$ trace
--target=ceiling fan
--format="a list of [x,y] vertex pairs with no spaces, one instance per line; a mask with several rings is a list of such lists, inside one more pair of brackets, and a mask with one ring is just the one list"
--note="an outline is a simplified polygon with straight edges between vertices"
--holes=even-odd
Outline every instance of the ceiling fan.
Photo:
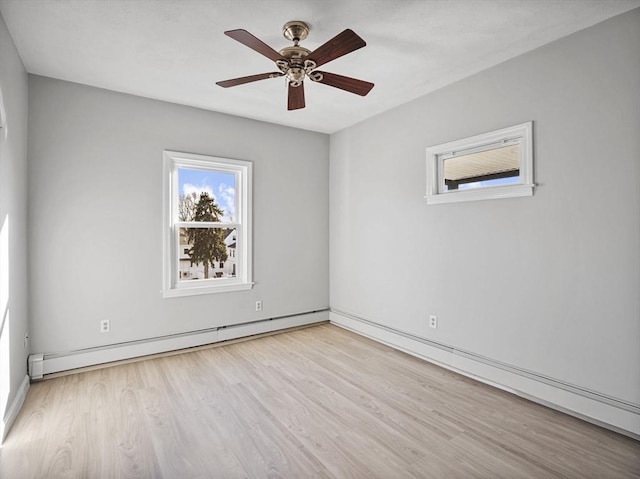
[[238,29],[223,32],[228,36],[274,61],[279,71],[259,74],[217,82],[216,84],[225,88],[270,78],[285,77],[288,85],[288,110],[305,108],[304,83],[305,78],[363,96],[367,95],[375,84],[333,73],[315,70],[320,66],[365,46],[366,42],[350,29],[345,30],[316,49],[312,52],[298,44],[307,37],[309,32],[309,26],[301,21],[289,21],[283,27],[283,37],[294,42],[293,46],[286,47],[278,52],[244,29]]

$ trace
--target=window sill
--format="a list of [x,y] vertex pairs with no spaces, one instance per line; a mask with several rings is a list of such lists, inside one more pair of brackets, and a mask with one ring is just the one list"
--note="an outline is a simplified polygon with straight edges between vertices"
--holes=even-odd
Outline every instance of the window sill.
[[168,298],[190,296],[199,295],[220,293],[249,290],[252,289],[254,283],[225,283],[227,284],[215,285],[192,286],[188,287],[177,288],[162,290],[163,298]]
[[429,195],[425,197],[427,204],[437,204],[492,199],[514,197],[533,196],[534,184],[519,184],[521,185],[501,186],[490,187],[479,189],[472,189],[461,191],[454,191],[441,193],[433,195]]

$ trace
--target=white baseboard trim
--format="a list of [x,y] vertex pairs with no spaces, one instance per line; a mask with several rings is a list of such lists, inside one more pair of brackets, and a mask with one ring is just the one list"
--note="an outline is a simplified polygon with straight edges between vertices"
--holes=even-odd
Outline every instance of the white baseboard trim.
[[640,441],[640,406],[572,385],[532,372],[459,350],[454,347],[434,342],[368,320],[345,312],[332,309],[329,315],[330,322],[334,324],[445,368],[533,401],[634,438]]
[[2,444],[18,415],[26,398],[26,396],[30,386],[29,376],[26,374],[13,400],[11,405],[7,411],[0,427],[0,444]]
[[328,310],[322,310],[273,318],[246,323],[177,334],[73,351],[54,353],[34,354],[30,356],[29,364],[38,366],[30,369],[31,380],[36,380],[50,374],[124,360],[195,347],[243,337],[326,321],[330,318]]

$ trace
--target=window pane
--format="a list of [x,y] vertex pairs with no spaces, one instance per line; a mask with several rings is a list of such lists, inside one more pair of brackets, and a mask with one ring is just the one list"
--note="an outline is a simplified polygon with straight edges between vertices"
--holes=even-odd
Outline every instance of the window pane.
[[179,191],[178,214],[178,221],[236,222],[236,177],[234,173],[216,170],[183,168],[178,168],[178,185]]
[[520,145],[518,144],[465,155],[460,155],[443,160],[443,173],[444,185],[442,185],[443,191],[475,188],[507,184],[514,184],[520,181],[519,165],[520,157]]
[[179,246],[178,267],[178,281],[188,281],[236,277],[236,229],[224,228],[179,228],[178,235]]

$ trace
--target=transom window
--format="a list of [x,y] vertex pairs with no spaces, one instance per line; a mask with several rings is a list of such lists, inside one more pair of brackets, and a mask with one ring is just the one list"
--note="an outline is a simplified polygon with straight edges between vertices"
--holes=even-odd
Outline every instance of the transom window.
[[427,203],[431,204],[523,196],[531,196],[533,192],[533,170],[532,121],[499,130],[427,148]]
[[165,183],[165,241],[164,296],[168,297],[244,290],[252,288],[251,267],[251,223],[250,216],[252,163],[245,161],[170,151],[164,151]]

